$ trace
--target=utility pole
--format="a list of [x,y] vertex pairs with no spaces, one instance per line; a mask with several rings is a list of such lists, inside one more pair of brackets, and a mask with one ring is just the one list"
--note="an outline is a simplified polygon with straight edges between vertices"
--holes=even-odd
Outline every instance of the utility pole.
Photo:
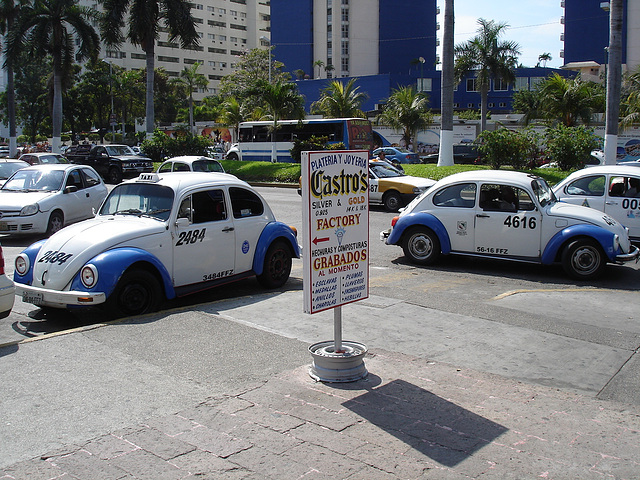
[[609,5],[610,10],[609,15],[610,25],[608,55],[608,64],[606,80],[606,119],[604,148],[605,160],[605,164],[610,165],[616,164],[616,159],[618,135],[618,129],[620,106],[622,58],[622,34],[623,12],[623,0],[610,0]]
[[439,155],[437,166],[449,166],[454,165],[453,150],[453,105],[454,83],[454,0],[445,0],[444,13],[443,50],[441,84],[441,125]]

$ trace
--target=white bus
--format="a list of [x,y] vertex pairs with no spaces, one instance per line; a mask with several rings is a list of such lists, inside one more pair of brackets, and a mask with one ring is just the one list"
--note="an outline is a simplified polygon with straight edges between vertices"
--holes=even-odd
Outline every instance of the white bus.
[[340,118],[334,119],[286,120],[278,121],[278,127],[273,134],[273,142],[271,130],[274,122],[268,121],[260,121],[244,122],[239,125],[238,136],[238,143],[233,145],[227,153],[226,159],[250,161],[294,162],[290,153],[296,139],[305,140],[313,136],[318,137],[328,137],[330,143],[336,143],[343,142],[345,150],[373,150],[373,136],[371,124],[369,120],[357,118]]

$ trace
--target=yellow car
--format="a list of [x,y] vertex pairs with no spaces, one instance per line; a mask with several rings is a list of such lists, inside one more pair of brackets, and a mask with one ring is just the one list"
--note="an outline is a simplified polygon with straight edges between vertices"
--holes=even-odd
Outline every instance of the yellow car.
[[396,211],[400,208],[406,205],[417,196],[436,183],[436,181],[431,179],[406,175],[387,162],[372,159],[369,163],[369,200],[370,204],[383,205],[387,211]]

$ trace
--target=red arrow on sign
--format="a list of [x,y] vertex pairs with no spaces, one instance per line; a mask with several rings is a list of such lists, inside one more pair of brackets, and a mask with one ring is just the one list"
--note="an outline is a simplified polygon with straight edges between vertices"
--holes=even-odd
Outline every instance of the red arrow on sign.
[[315,237],[312,241],[312,244],[313,242],[315,246],[316,245],[321,242],[329,241],[330,240],[329,237],[323,238],[319,238]]

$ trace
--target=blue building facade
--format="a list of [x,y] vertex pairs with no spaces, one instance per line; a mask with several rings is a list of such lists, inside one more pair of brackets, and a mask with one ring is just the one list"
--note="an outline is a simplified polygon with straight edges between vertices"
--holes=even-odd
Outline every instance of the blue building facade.
[[[609,12],[602,8],[601,4],[606,3],[599,0],[564,0],[564,60],[565,64],[577,62],[594,61],[602,65],[608,62],[606,48],[609,44]],[[627,63],[627,0],[623,0],[624,13],[623,20],[622,47],[622,64]]]

